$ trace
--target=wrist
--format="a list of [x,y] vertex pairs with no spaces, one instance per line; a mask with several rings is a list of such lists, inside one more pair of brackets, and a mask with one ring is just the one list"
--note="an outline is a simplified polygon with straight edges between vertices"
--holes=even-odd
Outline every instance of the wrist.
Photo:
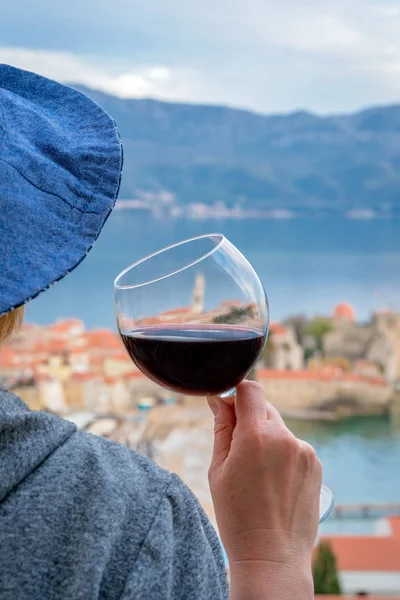
[[262,560],[264,561],[237,561],[230,564],[229,569],[231,591],[230,600],[314,600],[314,587],[311,566],[308,562],[304,564],[287,564]]

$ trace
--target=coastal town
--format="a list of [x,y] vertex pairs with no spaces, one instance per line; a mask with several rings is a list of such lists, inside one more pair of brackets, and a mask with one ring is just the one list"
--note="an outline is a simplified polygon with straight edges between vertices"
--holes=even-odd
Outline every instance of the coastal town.
[[[312,318],[294,317],[282,323],[270,323],[267,343],[253,373],[254,377],[262,384],[268,397],[284,415],[300,418],[333,419],[347,416],[385,413],[395,409],[398,383],[400,379],[400,315],[391,311],[380,311],[373,314],[368,323],[357,323],[354,308],[344,302],[335,307],[332,315]],[[42,326],[26,323],[17,334],[0,348],[0,380],[4,386],[14,390],[34,409],[44,409],[61,415],[83,412],[98,414],[119,414],[151,409],[158,406],[179,404],[190,405],[203,404],[203,399],[195,399],[162,389],[143,375],[130,359],[117,333],[107,329],[86,330],[83,322],[75,319],[66,319],[50,325]],[[210,318],[210,311],[202,313],[195,304],[191,309],[185,307],[144,319],[137,323],[141,325],[166,324],[179,324],[188,320],[189,309],[197,324]],[[221,309],[228,315],[241,314],[236,301],[225,302],[215,313],[221,321]],[[250,322],[257,323],[256,315]]]
[[[75,422],[79,429],[117,441],[145,454],[182,478],[196,494],[209,517],[215,521],[207,479],[207,472],[212,446],[212,417],[204,398],[187,396],[161,388],[142,374],[129,357],[117,332],[102,328],[87,330],[83,322],[76,319],[66,319],[44,326],[27,323],[0,348],[0,383],[19,396],[34,410],[45,410]],[[267,343],[251,376],[259,381],[269,398],[286,418],[331,421],[367,415],[397,414],[400,373],[400,315],[392,311],[376,311],[366,323],[358,323],[354,308],[347,303],[339,303],[330,315],[288,318],[285,322],[270,324]],[[399,518],[394,515],[399,507],[395,507],[387,516],[379,515],[371,535],[323,535],[319,541],[328,542],[335,555],[342,588],[348,594],[360,593],[391,595],[400,590],[400,564],[396,557],[400,556]],[[233,300],[206,312],[199,291],[203,283],[199,280],[193,295],[193,305],[141,319],[139,326],[193,322],[239,322],[243,318],[257,326],[258,317],[256,308]],[[339,506],[336,518],[342,517]]]

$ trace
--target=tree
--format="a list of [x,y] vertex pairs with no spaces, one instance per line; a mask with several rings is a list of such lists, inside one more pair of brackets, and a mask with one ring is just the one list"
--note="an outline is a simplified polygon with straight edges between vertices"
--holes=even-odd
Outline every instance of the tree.
[[331,546],[329,542],[321,542],[318,547],[313,566],[313,574],[315,594],[328,595],[341,595],[342,593],[336,565],[336,559]]
[[274,341],[272,332],[269,332],[269,334],[263,351],[262,358],[263,361],[266,367],[269,368],[273,366],[273,361],[276,350],[276,347]]
[[316,318],[312,321],[308,323],[305,329],[305,334],[310,336],[315,339],[316,348],[321,351],[323,350],[323,339],[326,334],[332,331],[333,327],[331,319],[319,317],[321,318]]
[[237,324],[243,322],[245,322],[247,317],[254,318],[254,312],[253,308],[250,304],[249,306],[242,308],[235,307],[231,307],[228,313],[216,316],[212,321],[217,324]]

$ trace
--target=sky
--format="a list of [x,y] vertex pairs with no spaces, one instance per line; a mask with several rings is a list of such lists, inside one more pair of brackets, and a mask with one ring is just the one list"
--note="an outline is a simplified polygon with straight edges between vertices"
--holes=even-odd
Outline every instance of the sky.
[[284,113],[296,110],[310,110],[320,114],[351,112],[367,106],[400,102],[400,0],[89,0],[0,0],[0,61],[37,72],[61,81],[80,83],[122,97],[151,97],[173,101],[221,104],[246,108],[265,113]]

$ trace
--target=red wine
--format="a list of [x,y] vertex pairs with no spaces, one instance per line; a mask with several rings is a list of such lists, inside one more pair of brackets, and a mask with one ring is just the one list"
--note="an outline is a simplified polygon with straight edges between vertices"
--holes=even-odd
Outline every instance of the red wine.
[[219,325],[206,326],[173,326],[137,328],[121,333],[122,339],[133,361],[141,371],[151,379],[164,387],[189,395],[211,395],[220,393],[236,386],[248,373],[261,352],[265,341],[265,333],[259,330]]

